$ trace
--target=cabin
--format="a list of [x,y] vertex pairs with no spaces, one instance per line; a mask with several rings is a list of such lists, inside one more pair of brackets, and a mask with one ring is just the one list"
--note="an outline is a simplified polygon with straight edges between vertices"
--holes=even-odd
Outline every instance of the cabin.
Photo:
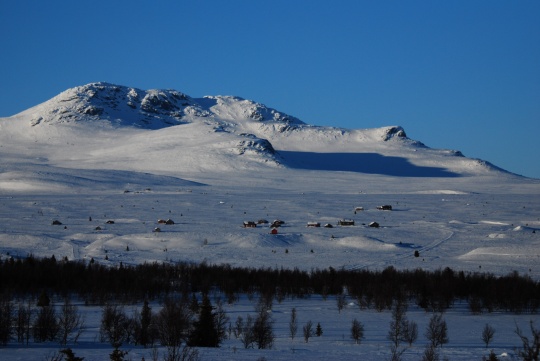
[[380,205],[382,206],[377,206],[377,209],[380,210],[387,210],[391,211],[392,210],[392,206],[390,205]]
[[257,222],[257,224],[268,224],[269,222],[268,220],[264,219],[259,219]]
[[243,227],[246,228],[256,228],[257,226],[257,224],[255,222],[251,221],[244,221],[243,223]]
[[367,225],[370,227],[375,228],[379,228],[379,223],[375,222],[371,222]]
[[107,222],[106,220],[106,224],[112,224],[116,223],[112,220],[108,220]]
[[363,207],[357,206],[359,207],[355,207],[355,211],[362,211],[365,209]]
[[161,232],[161,229],[159,227],[155,227],[157,228],[154,228],[153,232]]
[[353,226],[355,225],[355,221],[350,219],[342,219],[338,221],[338,225],[343,226]]
[[328,223],[323,226],[326,228],[333,228],[333,225],[329,223]]
[[175,223],[172,219],[168,219],[166,220],[162,219],[158,219],[157,223],[159,224],[174,225]]
[[274,220],[272,224],[271,223],[271,227],[272,227],[276,228],[281,226],[281,225],[285,224],[285,222],[281,220]]
[[52,225],[62,225],[62,223],[60,221],[56,220],[55,219],[52,223]]
[[308,222],[307,225],[307,227],[320,227],[320,223],[318,222]]
[[274,235],[278,234],[278,232],[277,228],[272,228],[271,232],[270,233]]

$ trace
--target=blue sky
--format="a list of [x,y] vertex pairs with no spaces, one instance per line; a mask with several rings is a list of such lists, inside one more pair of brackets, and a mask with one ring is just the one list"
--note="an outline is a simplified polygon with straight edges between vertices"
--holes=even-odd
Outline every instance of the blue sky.
[[235,95],[257,101],[299,118],[308,124],[355,128],[367,128],[402,125],[409,136],[431,147],[461,150],[468,157],[484,159],[514,173],[540,178],[540,27],[540,1],[483,1],[350,1],[292,0],[254,1],[244,0],[210,1],[37,1],[1,0],[0,8],[0,116],[9,116],[42,102],[71,87],[97,81],[102,81],[145,89],[172,88],[194,97],[206,95]]

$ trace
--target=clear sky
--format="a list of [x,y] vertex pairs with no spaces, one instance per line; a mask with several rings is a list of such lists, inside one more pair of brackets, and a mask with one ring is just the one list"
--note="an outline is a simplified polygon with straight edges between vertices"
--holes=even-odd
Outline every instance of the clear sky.
[[409,137],[424,142],[428,147],[460,150],[468,157],[484,159],[515,173],[540,179],[540,5],[538,0],[368,1],[277,0],[105,1],[60,1],[0,0],[0,116],[10,116],[48,99],[68,88],[92,82],[101,81],[145,89],[172,88],[194,97],[209,95],[234,95],[259,102],[299,118],[308,124],[355,128],[369,128],[401,124]]

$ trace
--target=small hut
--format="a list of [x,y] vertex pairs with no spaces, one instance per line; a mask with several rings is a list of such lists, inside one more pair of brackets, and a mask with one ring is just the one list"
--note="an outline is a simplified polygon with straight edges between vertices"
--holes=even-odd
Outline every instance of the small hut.
[[243,227],[246,228],[256,228],[257,226],[257,224],[253,221],[244,221],[243,223]]
[[342,219],[338,221],[338,224],[341,226],[353,226],[355,225],[355,221],[350,219]]

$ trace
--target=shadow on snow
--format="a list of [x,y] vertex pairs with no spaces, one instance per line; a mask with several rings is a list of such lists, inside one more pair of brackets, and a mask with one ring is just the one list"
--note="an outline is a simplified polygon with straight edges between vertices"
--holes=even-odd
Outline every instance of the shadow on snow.
[[407,159],[402,157],[388,156],[384,156],[377,153],[317,153],[311,152],[279,151],[284,160],[283,163],[289,167],[299,169],[314,170],[337,171],[344,171],[402,177],[459,177],[460,175],[444,168],[436,167],[426,167],[414,165]]

